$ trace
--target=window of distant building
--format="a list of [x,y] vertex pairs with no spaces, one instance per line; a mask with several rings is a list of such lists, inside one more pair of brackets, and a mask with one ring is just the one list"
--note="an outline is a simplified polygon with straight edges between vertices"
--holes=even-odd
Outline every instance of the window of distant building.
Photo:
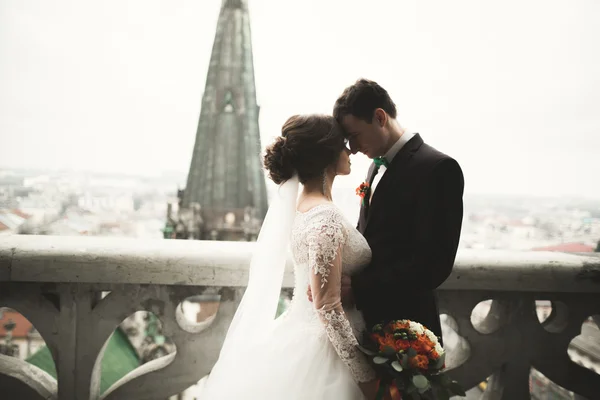
[[229,113],[233,112],[234,109],[233,104],[233,96],[231,91],[227,91],[225,95],[224,104],[225,104],[224,109],[224,111]]

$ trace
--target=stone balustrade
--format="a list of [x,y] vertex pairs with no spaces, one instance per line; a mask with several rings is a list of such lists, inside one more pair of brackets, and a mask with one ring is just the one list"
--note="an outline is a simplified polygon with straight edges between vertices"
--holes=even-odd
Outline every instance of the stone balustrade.
[[[0,238],[0,306],[14,309],[26,316],[43,337],[55,361],[57,380],[39,368],[18,359],[0,355],[0,393],[15,393],[9,398],[32,399],[165,399],[184,390],[207,374],[216,360],[225,333],[242,295],[254,243],[38,236],[9,236]],[[600,256],[535,252],[465,250],[460,252],[452,276],[439,288],[440,308],[450,329],[446,340],[449,351],[447,363],[451,374],[466,387],[472,387],[489,378],[483,399],[529,399],[529,373],[532,366],[556,383],[589,399],[599,398],[600,375],[571,361],[566,351],[581,333],[582,324],[588,317],[600,315]],[[100,362],[109,337],[122,321],[137,311],[150,311],[160,318],[164,334],[176,345],[176,352],[144,364],[100,394]],[[217,314],[200,324],[192,324],[185,319],[179,306],[183,300],[192,296],[198,301],[220,302]],[[552,301],[552,313],[542,324],[537,318],[536,300]],[[478,320],[471,317],[474,306],[488,299],[489,312]],[[290,267],[284,279],[285,288],[294,284]]]

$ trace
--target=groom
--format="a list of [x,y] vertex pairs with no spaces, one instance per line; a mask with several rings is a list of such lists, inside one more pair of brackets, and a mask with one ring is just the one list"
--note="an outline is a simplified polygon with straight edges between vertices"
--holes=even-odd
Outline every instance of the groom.
[[375,160],[368,172],[366,181],[371,187],[361,208],[358,229],[367,240],[372,250],[372,261],[365,269],[350,278],[345,276],[342,282],[342,299],[347,304],[355,304],[362,313],[369,328],[378,323],[396,319],[409,319],[423,324],[437,335],[442,336],[437,300],[434,290],[444,282],[450,274],[455,260],[462,225],[464,180],[460,166],[454,159],[426,144],[419,134],[405,129],[397,120],[397,109],[386,90],[373,81],[361,79],[345,90],[335,103],[333,115],[346,131],[352,153],[360,152]]

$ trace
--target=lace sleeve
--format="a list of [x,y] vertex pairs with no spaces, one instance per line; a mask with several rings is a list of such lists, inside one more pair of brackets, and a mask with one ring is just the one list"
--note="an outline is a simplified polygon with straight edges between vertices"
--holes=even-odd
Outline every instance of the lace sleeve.
[[342,249],[347,237],[340,215],[334,213],[310,227],[308,233],[308,259],[311,270],[310,277],[310,282],[314,305],[326,330],[327,335],[339,356],[348,367],[356,382],[365,382],[375,379],[375,374],[363,353],[357,349],[358,342],[354,334],[351,326],[343,310],[341,302]]

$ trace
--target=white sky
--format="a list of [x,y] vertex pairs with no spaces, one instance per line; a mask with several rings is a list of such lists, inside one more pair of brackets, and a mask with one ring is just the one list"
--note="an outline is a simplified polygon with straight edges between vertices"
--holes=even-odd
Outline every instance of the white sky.
[[[263,146],[278,133],[281,125],[292,113],[331,112],[334,101],[344,88],[360,77],[372,78],[387,88],[398,106],[400,123],[421,134],[427,142],[458,159],[464,169],[467,193],[489,193],[600,196],[600,2],[596,0],[456,0],[250,0],[256,76]],[[220,0],[107,1],[59,0],[0,0],[0,166],[154,174],[166,170],[188,171]],[[355,158],[353,174],[337,184],[354,188],[363,179],[368,163],[364,157]]]

